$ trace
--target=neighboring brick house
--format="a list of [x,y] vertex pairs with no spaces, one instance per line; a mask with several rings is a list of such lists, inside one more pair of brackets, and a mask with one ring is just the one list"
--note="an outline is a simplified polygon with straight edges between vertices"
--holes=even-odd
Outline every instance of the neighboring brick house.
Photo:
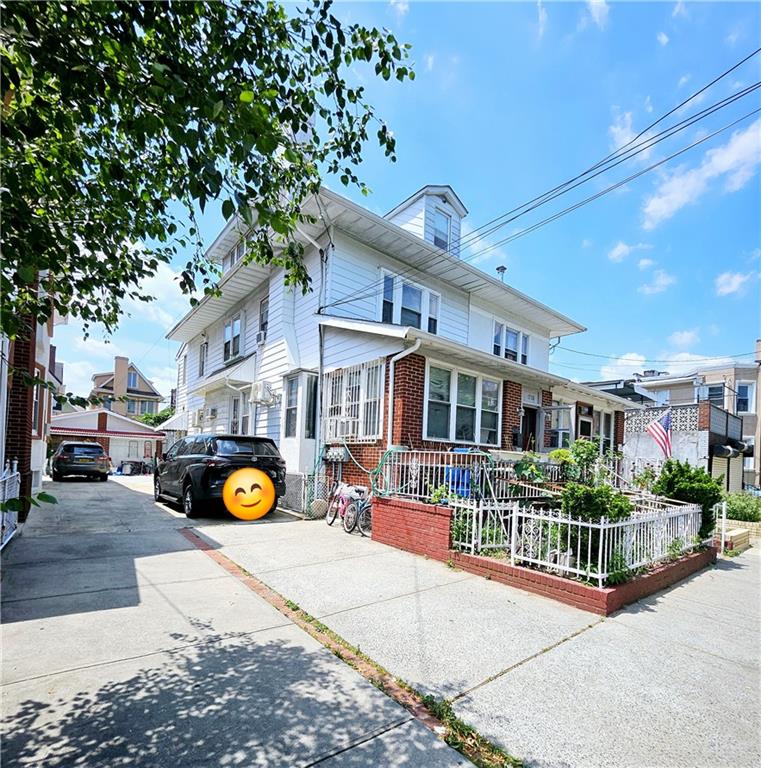
[[[243,262],[246,229],[239,219],[230,220],[206,254],[223,268],[219,295],[205,296],[166,336],[179,342],[176,415],[166,427],[181,432],[212,431],[268,435],[278,442],[292,478],[313,472],[325,446],[346,444],[359,464],[372,468],[389,444],[443,450],[455,445],[509,451],[529,448],[545,452],[580,437],[599,436],[605,449],[623,442],[623,410],[631,403],[548,372],[550,340],[584,331],[584,327],[458,257],[460,223],[468,211],[449,186],[427,186],[382,218],[328,189],[305,202],[304,209],[316,222],[299,226],[296,236],[305,245],[304,262],[311,280],[311,292],[285,285],[283,268]],[[343,464],[346,477],[362,475],[352,461]]]
[[[147,414],[156,414],[165,398],[128,358],[118,355],[114,359],[114,368],[112,372],[97,373],[92,376],[93,385],[89,396],[102,398],[107,409],[119,414],[134,417]],[[99,408],[99,404],[92,407]]]
[[20,495],[25,498],[41,489],[47,454],[49,427],[54,401],[54,394],[43,384],[28,386],[31,377],[49,383],[55,392],[61,389],[62,365],[55,360],[55,347],[51,343],[55,325],[65,321],[53,315],[45,324],[38,324],[30,316],[23,325],[25,329],[15,340],[2,339],[2,364],[0,368],[0,414],[0,469],[8,461],[17,461],[20,475]]

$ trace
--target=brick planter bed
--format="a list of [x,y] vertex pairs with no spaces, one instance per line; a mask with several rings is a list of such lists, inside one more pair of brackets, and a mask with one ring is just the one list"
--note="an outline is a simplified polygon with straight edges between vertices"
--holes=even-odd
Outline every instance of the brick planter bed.
[[559,601],[600,615],[607,616],[627,605],[670,586],[716,561],[717,550],[713,547],[687,555],[674,562],[664,563],[622,585],[600,588],[559,576],[486,557],[459,552],[451,549],[450,519],[451,511],[448,507],[429,505],[407,500],[392,498],[378,498],[373,501],[373,539],[388,545],[445,562],[452,561],[457,567],[474,574]]

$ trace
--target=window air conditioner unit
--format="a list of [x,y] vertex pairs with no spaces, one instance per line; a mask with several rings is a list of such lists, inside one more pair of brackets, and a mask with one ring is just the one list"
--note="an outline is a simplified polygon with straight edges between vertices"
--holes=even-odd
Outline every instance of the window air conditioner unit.
[[190,427],[198,427],[203,419],[203,413],[202,409],[196,409],[191,412],[190,417]]
[[266,331],[258,331],[256,335],[256,344],[260,346],[264,344],[266,340]]
[[204,417],[209,420],[215,420],[217,417],[217,407],[206,407]]

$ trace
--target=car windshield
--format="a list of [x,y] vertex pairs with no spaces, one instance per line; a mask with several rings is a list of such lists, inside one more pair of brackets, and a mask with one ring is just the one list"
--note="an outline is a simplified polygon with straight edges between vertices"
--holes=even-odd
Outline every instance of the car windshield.
[[63,450],[66,453],[70,453],[77,456],[100,455],[104,453],[104,449],[100,445],[94,444],[92,445],[73,445],[65,446]]
[[258,456],[279,456],[276,446],[270,440],[261,440],[224,438],[216,440],[216,453],[221,455],[252,454]]

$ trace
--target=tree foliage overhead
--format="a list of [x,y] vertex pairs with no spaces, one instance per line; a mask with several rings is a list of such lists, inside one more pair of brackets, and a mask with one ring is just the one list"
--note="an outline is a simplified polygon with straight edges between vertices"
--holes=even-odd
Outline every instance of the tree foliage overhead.
[[174,415],[175,411],[173,407],[167,407],[154,414],[148,413],[139,415],[136,419],[150,426],[159,426],[165,422]]
[[278,3],[253,1],[147,3],[79,0],[75,2],[1,2],[0,45],[2,88],[2,252],[0,330],[14,337],[21,329],[21,317],[30,313],[42,322],[55,310],[114,330],[123,298],[147,300],[140,283],[178,253],[189,253],[180,281],[183,291],[210,290],[217,274],[205,261],[194,214],[212,200],[221,200],[224,217],[240,216],[251,240],[247,258],[284,266],[290,283],[309,286],[299,247],[288,240],[300,218],[302,202],[320,187],[320,168],[339,176],[343,184],[362,184],[355,172],[365,145],[373,133],[386,155],[395,160],[395,140],[365,99],[364,88],[347,82],[346,74],[355,62],[365,62],[383,79],[415,77],[405,64],[408,52],[389,31],[343,24],[330,13],[330,0],[306,0],[306,8],[289,15]]

